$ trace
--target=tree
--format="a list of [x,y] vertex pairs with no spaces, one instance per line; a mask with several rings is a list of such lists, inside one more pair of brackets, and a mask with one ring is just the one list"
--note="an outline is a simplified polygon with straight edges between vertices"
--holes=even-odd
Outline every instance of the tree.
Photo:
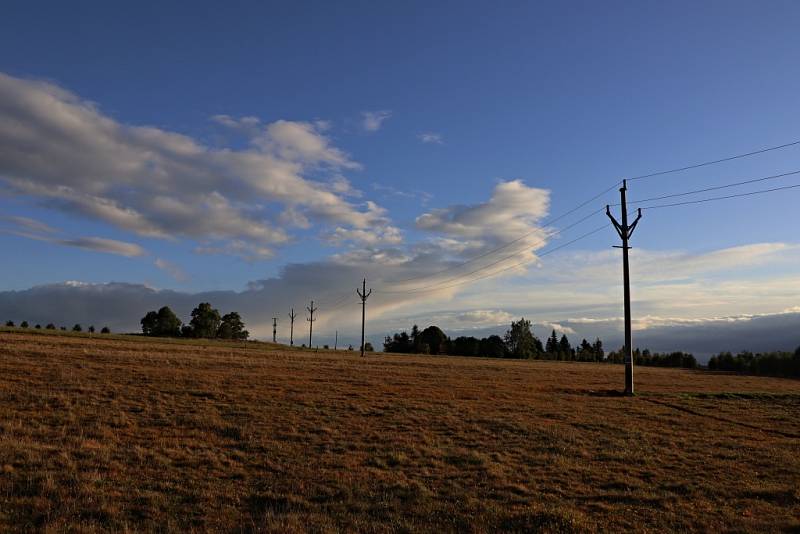
[[221,321],[219,311],[211,307],[210,303],[205,302],[199,304],[191,313],[192,318],[190,322],[191,331],[194,337],[199,338],[212,338],[216,337]]
[[111,332],[109,328],[110,327],[104,326],[101,330],[101,334],[110,334]]
[[365,342],[364,347],[365,352],[374,352],[374,348],[372,344],[369,342]]
[[577,349],[576,354],[577,360],[582,361],[593,361],[592,345],[584,338],[581,342]]
[[142,330],[145,335],[153,336],[176,337],[180,335],[180,328],[182,323],[173,311],[168,306],[164,306],[157,311],[149,311],[141,320]]
[[88,331],[89,333],[93,333],[95,332],[95,328],[92,324],[91,326],[89,326]]
[[454,355],[471,356],[479,356],[481,351],[480,348],[480,340],[474,337],[460,336],[453,340],[450,345],[449,353]]
[[81,325],[76,323],[73,327],[72,330],[72,331],[77,332],[81,332],[82,330],[82,329]]
[[516,358],[532,358],[538,356],[536,339],[531,330],[531,321],[521,318],[520,320],[511,324],[511,329],[506,332],[505,337],[505,341],[506,347],[510,356]]
[[45,328],[49,330],[55,330],[56,328],[54,324],[52,323],[48,323]]
[[573,350],[566,335],[567,334],[563,334],[559,342],[559,351],[560,359],[568,360],[573,359]]
[[8,327],[14,327],[15,325],[15,323],[11,320],[7,320],[5,326]]
[[157,319],[158,331],[155,335],[171,337],[176,337],[180,335],[180,329],[182,322],[172,310],[167,306],[160,308],[157,314]]
[[28,322],[26,321],[22,321],[22,323],[20,325],[21,328],[28,328],[29,326]]
[[158,313],[155,311],[149,311],[140,321],[141,326],[143,334],[149,336],[153,335],[157,335],[158,327]]
[[447,352],[448,338],[440,328],[436,326],[429,326],[418,335],[417,339],[420,344],[420,346],[427,345],[430,354],[444,354]]
[[502,338],[497,335],[492,335],[487,338],[481,339],[479,347],[479,354],[482,356],[494,358],[504,358],[506,351],[506,347]]
[[384,341],[384,352],[401,353],[410,353],[415,351],[415,348],[407,332],[404,331],[400,333],[396,333],[392,336],[387,336]]
[[238,312],[231,312],[222,317],[217,333],[217,337],[224,339],[244,340],[248,338],[249,332],[244,329],[244,324]]
[[551,335],[548,339],[546,343],[546,352],[549,358],[553,359],[557,359],[560,351],[559,341],[556,333],[553,328]]
[[35,326],[35,329],[40,329],[42,328],[41,325],[37,323]]
[[595,361],[601,361],[604,359],[605,355],[602,342],[599,338],[596,338],[592,348]]

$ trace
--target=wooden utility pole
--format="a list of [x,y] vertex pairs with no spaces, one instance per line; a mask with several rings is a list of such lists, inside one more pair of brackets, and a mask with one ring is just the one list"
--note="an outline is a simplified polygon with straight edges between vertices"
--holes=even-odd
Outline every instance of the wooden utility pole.
[[620,189],[621,201],[621,212],[622,224],[618,223],[611,213],[608,204],[606,211],[622,241],[622,246],[617,248],[621,248],[623,252],[624,311],[625,331],[624,359],[625,363],[625,394],[634,395],[633,370],[633,357],[631,325],[630,282],[628,249],[629,251],[629,242],[634,230],[642,216],[641,207],[638,211],[637,217],[632,224],[628,226],[628,218],[626,197],[627,185],[626,180],[623,180],[623,185]]
[[338,343],[338,330],[336,330],[335,333],[335,338],[334,351],[338,350],[337,349]]
[[314,313],[318,308],[314,308],[314,302],[312,299],[310,307],[307,307],[308,312],[310,313],[310,317],[306,319],[309,323],[309,349],[313,348],[312,347],[312,343],[313,323],[316,319],[314,319]]
[[296,315],[292,307],[291,312],[289,315],[290,319],[290,346],[293,346],[293,324],[296,317]]
[[273,343],[276,343],[276,336],[277,322],[277,318],[273,317]]
[[362,301],[362,318],[361,341],[361,356],[364,357],[365,355],[365,307],[367,298],[372,294],[372,288],[367,293],[366,286],[366,280],[364,277],[361,290],[357,289],[357,293]]

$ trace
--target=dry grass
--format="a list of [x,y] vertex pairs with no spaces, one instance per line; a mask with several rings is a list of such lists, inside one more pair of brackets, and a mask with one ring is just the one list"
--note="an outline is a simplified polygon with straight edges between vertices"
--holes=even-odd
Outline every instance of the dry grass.
[[356,354],[288,351],[269,345],[161,342],[147,339],[4,332],[0,342],[0,530],[343,531],[533,531],[635,530],[756,531],[800,528],[800,381],[651,368],[637,368],[638,397],[624,399],[613,394],[623,379],[623,367],[592,364],[377,355],[361,360]]

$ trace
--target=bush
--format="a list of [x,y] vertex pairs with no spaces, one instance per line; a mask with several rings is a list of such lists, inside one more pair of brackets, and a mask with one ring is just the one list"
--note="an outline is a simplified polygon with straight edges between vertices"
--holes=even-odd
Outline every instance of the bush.
[[80,324],[75,324],[72,329],[73,332],[81,332],[82,330],[82,328]]
[[89,334],[90,333],[94,333],[95,332],[95,328],[92,324],[88,329]]
[[27,321],[23,321],[20,325],[21,328],[27,328],[29,327],[29,323]]
[[110,334],[111,332],[109,328],[110,327],[104,326],[101,330],[101,334]]
[[53,323],[49,323],[46,325],[46,329],[51,330],[55,330],[56,328],[54,324]]
[[8,320],[5,324],[6,327],[14,327],[15,325],[14,321]]
[[374,348],[372,344],[369,342],[365,342],[364,347],[365,352],[374,352]]
[[42,328],[40,324],[36,324],[35,327],[35,329],[40,329]]

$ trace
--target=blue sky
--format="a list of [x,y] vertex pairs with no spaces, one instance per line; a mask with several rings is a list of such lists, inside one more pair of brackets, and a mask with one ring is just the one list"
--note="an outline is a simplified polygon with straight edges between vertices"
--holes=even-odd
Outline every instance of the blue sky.
[[[349,183],[351,192],[335,192],[354,212],[335,220],[310,212],[307,226],[285,223],[286,198],[242,196],[236,200],[247,215],[269,216],[265,226],[285,230],[285,242],[269,242],[270,257],[220,250],[235,237],[212,227],[155,236],[40,192],[10,187],[0,201],[5,217],[27,217],[59,231],[36,240],[9,219],[0,246],[15,252],[2,265],[4,291],[73,280],[89,283],[123,282],[190,293],[217,290],[243,291],[251,282],[279,276],[286,265],[325,265],[334,257],[371,249],[369,274],[382,272],[379,252],[390,249],[414,258],[423,244],[436,239],[478,239],[439,224],[421,228],[418,216],[487,203],[499,185],[520,179],[525,187],[548,191],[546,212],[557,215],[624,177],[704,161],[798,139],[800,79],[796,58],[800,6],[793,2],[674,2],[416,2],[390,3],[321,2],[166,5],[143,2],[122,6],[99,2],[59,3],[9,2],[0,23],[0,72],[33,92],[41,81],[64,92],[120,128],[144,126],[185,137],[210,150],[247,153],[269,125],[301,125],[330,151],[303,166],[301,177],[314,183]],[[796,192],[646,213],[634,244],[650,253],[703,255],[730,248],[778,242],[788,249],[746,249],[785,257],[797,241]],[[546,281],[545,265],[513,279],[501,278],[477,289],[442,296],[416,308],[388,305],[381,313],[385,328],[405,323],[418,312],[422,322],[470,306],[472,310],[533,314],[544,322],[614,314],[575,297],[575,309],[568,313],[495,301],[497,288],[519,292]],[[689,172],[635,182],[629,194],[634,199],[800,169],[800,147]],[[677,317],[783,312],[787,303],[762,297],[755,304],[732,290],[699,311],[664,297],[641,305]],[[65,164],[37,184],[82,184],[81,195],[102,190],[116,200],[153,195],[154,188],[136,192],[137,180],[115,183],[116,175],[81,183],[81,165]],[[684,281],[745,282],[794,276],[792,263],[763,260],[734,274],[687,272]],[[492,220],[491,235],[469,249],[474,254],[515,237],[514,228],[530,230],[541,213],[510,213],[507,233]],[[146,253],[128,256],[75,247],[76,238],[106,238],[140,246]],[[383,226],[403,237],[378,241],[329,239],[336,227],[370,233]],[[611,228],[563,251],[607,254],[615,240]],[[471,256],[469,252],[438,249],[437,256],[409,271],[416,275]],[[285,156],[287,131],[261,139],[260,149]],[[5,162],[0,174],[26,180],[36,173],[18,162]],[[383,215],[348,226],[373,201]],[[195,167],[175,183],[192,188]],[[43,154],[56,168],[61,150]],[[52,131],[44,124],[36,136]]]

